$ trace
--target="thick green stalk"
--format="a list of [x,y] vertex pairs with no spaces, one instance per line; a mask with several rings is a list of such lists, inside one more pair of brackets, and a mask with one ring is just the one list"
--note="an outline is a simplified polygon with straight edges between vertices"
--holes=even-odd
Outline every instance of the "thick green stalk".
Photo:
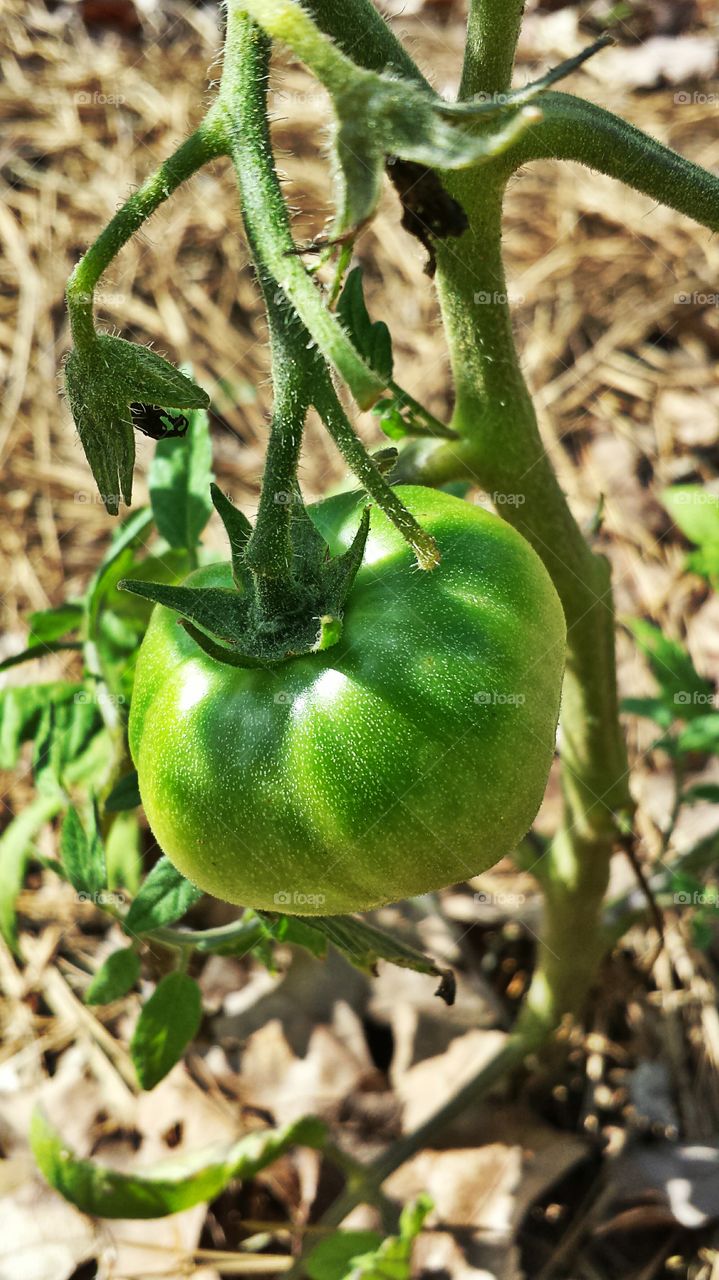
[[546,565],[562,600],[568,627],[568,657],[563,694],[561,759],[565,807],[564,820],[540,873],[546,892],[546,918],[537,972],[522,1018],[554,1024],[563,1013],[576,1008],[585,996],[596,963],[600,904],[606,886],[609,859],[616,836],[616,813],[630,808],[625,748],[619,724],[614,655],[614,628],[609,568],[605,559],[592,553],[573,518],[541,442],[532,404],[514,348],[500,241],[503,183],[483,184],[477,193],[472,176],[445,175],[446,183],[468,212],[471,227],[460,240],[438,246],[437,281],[455,380],[456,402],[452,425],[462,437],[461,447],[442,446],[443,460],[458,462],[487,491],[502,514],[531,542]]
[[460,99],[464,100],[482,92],[492,94],[504,91],[510,86],[516,46],[524,7],[524,0],[471,0],[467,29],[464,63],[459,94]]

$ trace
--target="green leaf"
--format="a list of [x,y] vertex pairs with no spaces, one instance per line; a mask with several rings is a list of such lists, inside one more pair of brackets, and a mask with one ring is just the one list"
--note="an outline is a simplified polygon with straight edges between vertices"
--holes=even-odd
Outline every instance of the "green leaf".
[[304,1269],[310,1280],[343,1280],[352,1273],[356,1261],[359,1257],[376,1251],[382,1243],[382,1236],[377,1232],[365,1230],[339,1231],[318,1243],[304,1261]]
[[39,729],[45,711],[52,706],[57,712],[62,704],[72,702],[76,695],[86,693],[82,685],[68,682],[50,682],[52,683],[12,686],[0,691],[0,770],[11,770],[17,766],[20,750],[24,742],[33,740]]
[[60,856],[63,867],[70,882],[80,897],[96,900],[106,885],[106,871],[104,849],[98,833],[94,831],[88,836],[74,807],[69,807],[62,826],[60,841]]
[[142,508],[126,519],[119,527],[89,587],[87,597],[87,628],[90,639],[95,637],[99,611],[108,591],[115,585],[122,572],[127,570],[133,562],[132,552],[137,545],[142,542],[153,521],[152,509]]
[[307,950],[317,958],[321,959],[326,956],[328,943],[326,934],[313,928],[309,922],[299,917],[280,916],[276,919],[266,921],[267,926],[271,929],[273,937],[279,942],[300,946]]
[[130,934],[141,934],[161,926],[173,923],[185,915],[191,906],[202,897],[202,891],[185,879],[166,857],[162,856],[144,881],[123,922],[123,926]]
[[112,952],[95,975],[85,994],[85,1003],[90,1004],[107,1004],[127,994],[137,982],[141,969],[140,958],[132,948],[128,947]]
[[621,710],[626,713],[652,720],[664,729],[668,729],[673,722],[676,713],[669,707],[663,699],[650,697],[642,698],[629,697],[622,700],[621,705]]
[[694,719],[682,729],[678,739],[678,744],[680,751],[688,753],[714,753],[719,752],[719,713],[715,712]]
[[675,718],[688,720],[703,716],[713,697],[712,683],[698,674],[690,656],[682,646],[665,636],[659,628],[642,619],[633,619],[625,622],[648,661],[651,670],[661,689],[667,705],[673,708]]
[[427,1195],[422,1195],[405,1207],[401,1214],[399,1235],[388,1237],[375,1249],[362,1256],[354,1256],[347,1271],[337,1274],[339,1280],[411,1280],[412,1273],[411,1258],[413,1244],[422,1229],[425,1220],[433,1207],[433,1203]]
[[83,350],[74,349],[65,365],[65,379],[68,398],[80,439],[103,501],[110,514],[118,514],[120,500],[131,502],[135,448],[134,429],[130,405],[136,403],[167,408],[205,409],[210,398],[191,380],[151,350],[110,335],[97,335]]
[[163,978],[141,1011],[130,1045],[130,1051],[140,1085],[146,1090],[152,1090],[181,1059],[186,1048],[196,1035],[202,1019],[202,1002],[200,990],[196,982],[184,973],[174,972]]
[[22,887],[29,854],[32,842],[44,825],[58,813],[62,806],[62,797],[59,792],[48,794],[44,792],[37,795],[29,805],[11,820],[0,837],[0,931],[11,949],[15,952],[17,945],[17,932],[15,907],[17,898]]
[[184,548],[193,553],[211,513],[210,486],[212,479],[212,450],[208,416],[204,408],[188,414],[188,430],[182,438],[169,438],[158,441],[149,473],[148,483],[154,519],[159,532],[172,548]]
[[665,489],[661,495],[662,501],[673,520],[688,540],[698,545],[712,544],[719,547],[719,495],[712,493],[701,485],[679,485]]
[[67,601],[60,605],[46,610],[33,612],[28,616],[29,632],[29,647],[52,644],[81,626],[84,613],[84,607],[82,601]]
[[[302,924],[321,934],[354,965],[364,971],[374,973],[378,960],[384,960],[399,966],[440,978],[440,984],[436,993],[449,1005],[453,1004],[456,985],[452,972],[439,967],[427,956],[372,925],[352,916],[316,916]],[[271,922],[280,918],[267,912],[266,917]]]
[[106,838],[105,847],[108,887],[112,890],[122,887],[134,895],[137,894],[142,876],[142,860],[140,844],[140,827],[137,813],[131,810],[117,812]]
[[349,272],[337,304],[337,314],[352,338],[358,350],[386,383],[391,380],[393,371],[392,339],[387,325],[382,321],[372,322],[366,307],[364,296],[362,268],[358,266]]
[[51,1186],[82,1211],[94,1217],[106,1218],[150,1219],[163,1217],[215,1198],[233,1179],[250,1180],[294,1146],[299,1145],[321,1149],[324,1142],[324,1127],[313,1118],[301,1119],[281,1129],[250,1133],[233,1144],[175,1158],[140,1170],[136,1173],[121,1173],[97,1162],[77,1158],[50,1124],[41,1109],[37,1108],[33,1113],[30,1132],[31,1149],[40,1171]]
[[136,808],[142,802],[139,791],[137,771],[133,769],[118,780],[108,795],[104,805],[105,811],[115,813]]

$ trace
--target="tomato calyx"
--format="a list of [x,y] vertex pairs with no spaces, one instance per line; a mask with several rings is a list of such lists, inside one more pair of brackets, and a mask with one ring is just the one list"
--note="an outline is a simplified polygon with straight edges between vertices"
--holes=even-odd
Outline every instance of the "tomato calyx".
[[334,557],[308,515],[298,489],[286,496],[290,507],[290,537],[293,561],[291,578],[279,581],[248,566],[246,556],[253,525],[214,484],[212,490],[213,504],[223,522],[230,542],[233,588],[177,586],[134,580],[121,580],[119,587],[172,610],[200,648],[212,658],[234,667],[262,667],[327,649],[341,638],[344,606],[362,560],[369,529],[369,507],[364,508],[356,534],[348,550]]

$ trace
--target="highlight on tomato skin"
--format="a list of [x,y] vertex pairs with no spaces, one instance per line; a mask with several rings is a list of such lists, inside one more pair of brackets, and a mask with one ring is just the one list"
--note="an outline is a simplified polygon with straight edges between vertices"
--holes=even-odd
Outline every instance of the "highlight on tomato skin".
[[[512,850],[532,823],[543,795],[554,750],[566,640],[563,610],[548,574],[531,546],[503,519],[440,491],[401,486],[402,500],[440,546],[442,562],[431,574],[417,572],[410,549],[383,513],[373,507],[364,558],[347,602],[340,641],[329,649],[262,669],[236,669],[208,657],[164,606],[156,607],[138,657],[130,724],[130,744],[146,814],[159,845],[182,873],[202,889],[232,903],[297,915],[348,914],[437,889],[483,872]],[[311,516],[335,555],[349,545],[357,525],[357,505],[347,494],[312,507]],[[232,586],[231,566],[219,563],[191,574],[191,585]]]

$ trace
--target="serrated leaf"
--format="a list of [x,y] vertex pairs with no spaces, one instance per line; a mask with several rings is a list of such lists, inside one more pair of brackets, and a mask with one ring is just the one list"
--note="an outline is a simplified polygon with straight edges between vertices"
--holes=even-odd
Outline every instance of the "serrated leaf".
[[158,441],[150,468],[148,482],[154,519],[159,532],[172,548],[182,548],[194,552],[212,510],[210,487],[212,479],[212,450],[208,416],[204,408],[188,413],[188,430],[182,438],[169,438]]
[[60,858],[68,879],[80,896],[94,900],[106,886],[106,871],[104,849],[98,833],[94,831],[88,836],[74,807],[69,807],[62,826],[60,841]]
[[701,485],[679,485],[664,489],[661,495],[662,501],[673,520],[688,540],[698,545],[713,544],[719,548],[719,495],[712,493]]
[[158,927],[170,924],[181,918],[202,895],[202,891],[185,879],[166,857],[162,856],[144,881],[123,922],[123,926],[129,934],[141,934]]
[[[441,968],[426,955],[372,925],[352,916],[313,916],[309,927],[325,936],[352,964],[366,972],[374,972],[378,960],[383,960],[399,966],[440,978],[440,985],[436,993],[448,1004],[453,1004],[456,985],[452,971]],[[279,918],[268,913],[268,919],[273,920]]]
[[366,307],[364,296],[362,268],[358,266],[350,271],[346,279],[336,308],[338,316],[350,334],[358,350],[387,384],[391,380],[393,371],[393,359],[391,335],[387,325],[383,321],[372,322]]
[[84,690],[81,684],[60,681],[41,684],[13,686],[0,691],[0,770],[11,770],[17,766],[20,749],[25,742],[33,740],[38,730],[45,710],[52,705],[57,709],[64,703],[70,702]]
[[80,1210],[94,1217],[107,1218],[149,1219],[163,1217],[215,1198],[233,1179],[250,1180],[295,1145],[322,1148],[325,1134],[320,1122],[311,1118],[298,1120],[280,1129],[254,1132],[225,1147],[218,1146],[141,1169],[136,1173],[122,1173],[97,1162],[76,1157],[49,1122],[41,1109],[37,1107],[32,1116],[30,1135],[31,1148],[38,1167],[49,1184]]
[[202,1019],[202,1000],[200,990],[196,982],[185,973],[175,972],[163,978],[141,1011],[130,1045],[130,1052],[141,1088],[152,1090],[181,1059],[187,1046],[195,1037]]
[[95,975],[85,994],[85,1001],[88,1005],[109,1003],[127,994],[137,982],[141,969],[140,958],[132,948],[124,948],[111,953]]

